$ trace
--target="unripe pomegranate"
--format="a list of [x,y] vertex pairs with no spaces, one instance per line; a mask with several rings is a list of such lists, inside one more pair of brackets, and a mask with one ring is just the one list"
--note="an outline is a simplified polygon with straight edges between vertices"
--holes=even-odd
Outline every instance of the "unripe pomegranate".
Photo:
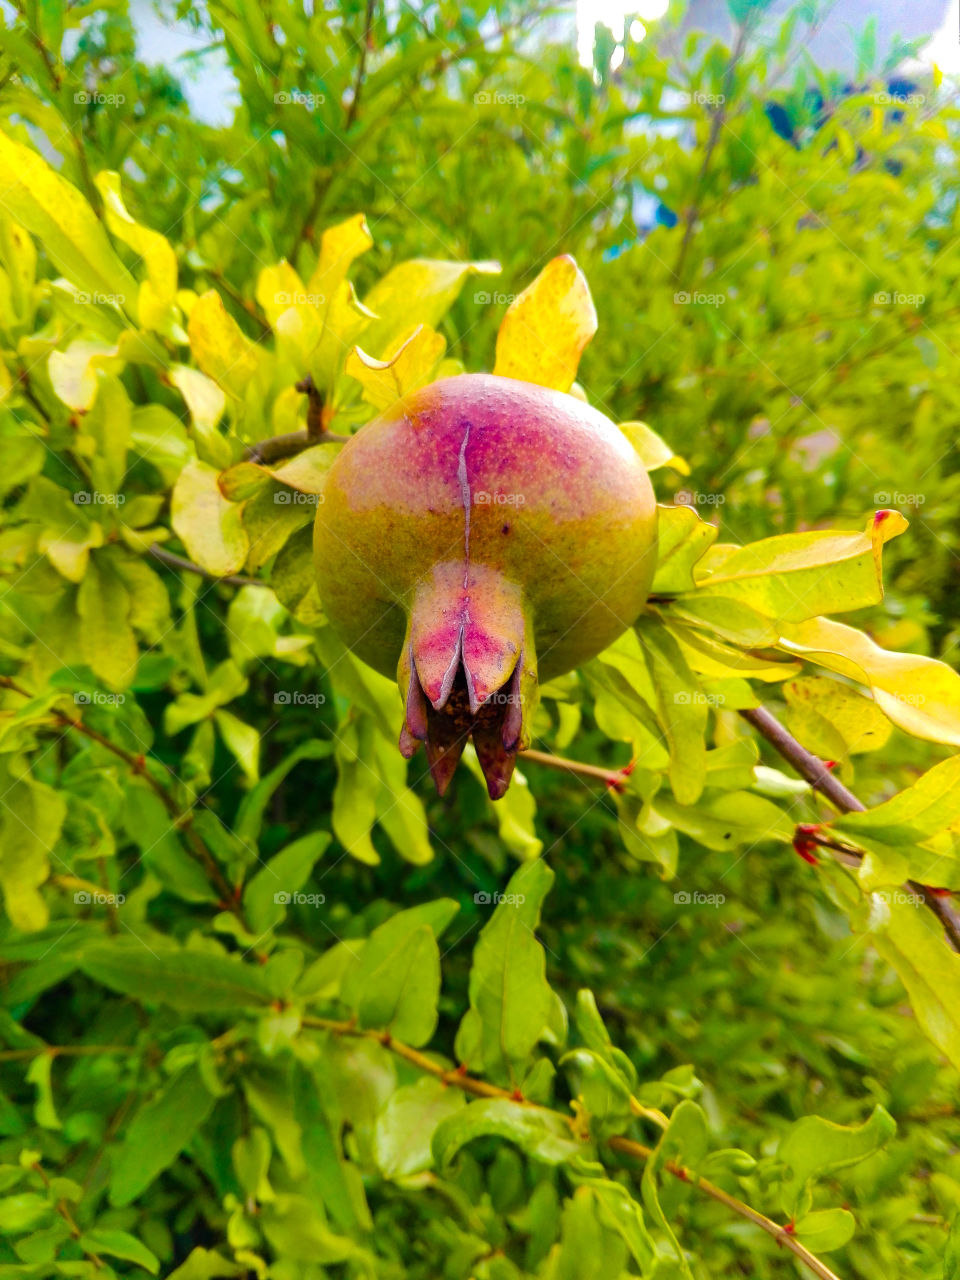
[[329,474],[315,529],[316,565],[322,602],[330,623],[358,656],[382,673],[397,675],[406,710],[399,748],[408,758],[423,741],[435,786],[443,794],[471,735],[493,800],[508,788],[518,749],[526,745],[539,680],[549,680],[592,658],[635,621],[646,601],[656,562],[656,504],[647,473],[625,436],[604,415],[572,396],[507,377],[479,374],[442,379],[408,395],[363,428],[345,445]]

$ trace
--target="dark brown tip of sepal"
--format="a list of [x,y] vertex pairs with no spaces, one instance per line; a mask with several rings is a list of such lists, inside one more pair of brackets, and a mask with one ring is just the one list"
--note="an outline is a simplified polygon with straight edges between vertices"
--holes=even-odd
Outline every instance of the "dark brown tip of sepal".
[[510,747],[505,746],[503,740],[502,727],[495,721],[488,724],[475,724],[473,734],[473,741],[491,800],[501,799],[508,790],[516,762],[517,751],[516,742]]

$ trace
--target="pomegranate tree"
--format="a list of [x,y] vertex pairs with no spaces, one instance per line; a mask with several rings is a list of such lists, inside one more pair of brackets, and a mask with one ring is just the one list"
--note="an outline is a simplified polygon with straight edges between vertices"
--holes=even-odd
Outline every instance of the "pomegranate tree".
[[316,522],[315,549],[320,594],[328,619],[354,653],[382,673],[397,676],[406,711],[399,747],[408,759],[423,741],[437,792],[445,792],[468,738],[472,738],[492,799],[500,798],[508,787],[518,751],[529,745],[529,728],[539,682],[561,675],[597,654],[637,619],[648,594],[656,563],[656,504],[646,470],[627,438],[608,418],[573,395],[496,373],[443,378],[402,397],[348,441],[331,469]]

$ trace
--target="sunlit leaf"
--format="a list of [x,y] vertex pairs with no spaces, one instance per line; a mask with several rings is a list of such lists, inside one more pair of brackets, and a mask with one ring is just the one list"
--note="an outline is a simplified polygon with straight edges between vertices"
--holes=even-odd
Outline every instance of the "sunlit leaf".
[[498,335],[495,374],[519,379],[565,392],[569,391],[574,381],[582,352],[597,330],[597,317],[588,284],[572,257],[565,255],[553,259],[528,288],[512,302],[501,324]]

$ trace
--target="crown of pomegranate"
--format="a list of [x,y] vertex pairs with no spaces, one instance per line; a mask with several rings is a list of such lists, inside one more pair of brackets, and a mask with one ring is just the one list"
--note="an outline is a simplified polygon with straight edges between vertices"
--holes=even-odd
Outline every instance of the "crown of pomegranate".
[[645,603],[656,565],[656,504],[645,466],[622,430],[571,390],[582,351],[596,330],[595,312],[585,280],[571,257],[551,261],[531,287],[512,302],[500,328],[493,374],[458,374],[428,381],[442,351],[432,330],[418,328],[387,361],[373,361],[358,349],[347,363],[365,383],[382,412],[346,443],[329,472],[314,534],[319,594],[329,621],[356,655],[384,674],[396,673],[405,710],[399,748],[409,759],[423,742],[434,783],[444,793],[468,740],[472,739],[492,799],[499,799],[508,788],[518,751],[528,746],[539,681],[562,674],[597,654],[635,621]]

